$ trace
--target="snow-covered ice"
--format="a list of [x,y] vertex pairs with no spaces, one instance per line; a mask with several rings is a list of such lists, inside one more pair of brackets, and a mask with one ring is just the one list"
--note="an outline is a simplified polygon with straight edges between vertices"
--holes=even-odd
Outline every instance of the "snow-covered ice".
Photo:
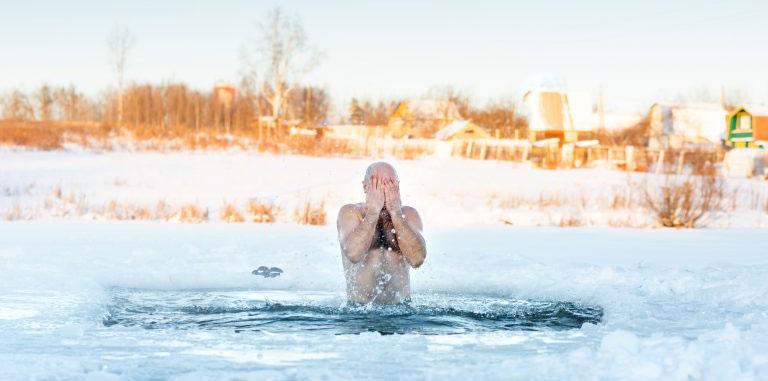
[[[335,306],[343,305],[343,275],[334,228],[290,225],[196,224],[141,222],[2,222],[0,240],[0,377],[5,378],[54,378],[137,379],[160,378],[188,379],[255,378],[284,379],[438,379],[447,378],[496,379],[564,378],[763,379],[768,376],[768,260],[765,255],[763,230],[700,230],[690,231],[497,227],[427,229],[429,256],[424,266],[412,273],[414,294],[568,301],[603,306],[603,322],[574,330],[508,330],[437,335],[364,333],[340,336],[324,331],[287,332],[184,329],[103,324],[114,301],[114,288],[150,294],[170,291],[185,294],[190,304],[206,304],[205,295],[216,294],[234,303],[270,299]],[[285,272],[278,278],[253,277],[249,272],[260,265],[279,266]]]
[[[173,206],[191,203],[211,210],[211,219],[218,220],[218,211],[224,202],[236,205],[243,212],[247,199],[273,204],[280,208],[277,222],[291,222],[291,212],[308,199],[316,202],[324,199],[329,224],[333,224],[339,207],[345,203],[364,201],[361,180],[370,159],[320,158],[297,156],[277,156],[248,152],[206,152],[134,153],[128,152],[82,153],[60,152],[17,152],[0,150],[0,215],[18,205],[23,218],[102,219],[99,209],[112,201],[153,207],[161,200]],[[510,162],[428,158],[421,160],[392,160],[399,173],[404,203],[417,206],[426,226],[496,225],[505,221],[516,226],[557,226],[561,220],[576,217],[588,226],[652,226],[656,222],[640,207],[618,208],[611,205],[617,200],[643,196],[630,192],[630,180],[641,181],[644,175],[597,169],[547,171],[534,169]],[[729,178],[729,186],[736,191],[738,204],[713,222],[713,227],[768,227],[768,181]]]

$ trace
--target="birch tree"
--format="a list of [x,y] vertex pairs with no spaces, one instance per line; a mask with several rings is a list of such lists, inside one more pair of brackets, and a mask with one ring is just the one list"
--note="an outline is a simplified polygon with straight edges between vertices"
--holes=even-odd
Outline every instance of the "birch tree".
[[128,29],[124,29],[116,28],[107,40],[110,57],[110,65],[114,73],[117,86],[118,95],[117,122],[118,126],[121,126],[123,121],[123,102],[125,75],[126,67],[128,63],[128,58],[130,51],[135,46],[135,39]]
[[258,37],[255,42],[254,49],[247,65],[249,74],[254,77],[257,73],[262,77],[260,81],[260,91],[271,107],[271,113],[278,125],[283,116],[284,106],[294,88],[299,85],[301,78],[309,73],[316,67],[319,57],[315,50],[309,45],[307,35],[297,15],[287,15],[280,7],[275,7],[268,12],[263,20],[258,25]]

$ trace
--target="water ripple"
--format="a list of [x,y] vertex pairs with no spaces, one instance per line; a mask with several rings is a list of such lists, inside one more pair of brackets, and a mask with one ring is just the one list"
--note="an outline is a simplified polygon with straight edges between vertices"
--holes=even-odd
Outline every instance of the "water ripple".
[[290,292],[222,291],[161,291],[117,288],[111,290],[112,298],[103,322],[106,327],[117,325],[129,327],[137,326],[149,329],[230,329],[236,331],[302,332],[319,331],[337,334],[353,334],[372,331],[384,334],[405,333],[428,334],[428,335],[511,330],[555,330],[578,329],[585,323],[600,323],[603,313],[602,307],[572,302],[511,299],[483,295],[461,296],[438,294],[415,295],[410,303],[392,306],[361,306],[345,304],[338,294],[324,293],[303,294]]

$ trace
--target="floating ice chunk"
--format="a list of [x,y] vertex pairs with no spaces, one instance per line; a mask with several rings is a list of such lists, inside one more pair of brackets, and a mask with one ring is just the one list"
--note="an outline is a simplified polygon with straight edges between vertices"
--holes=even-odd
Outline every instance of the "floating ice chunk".
[[270,278],[280,276],[283,272],[283,270],[277,267],[272,267],[270,268],[265,266],[261,266],[251,272],[254,275],[262,276],[266,278]]

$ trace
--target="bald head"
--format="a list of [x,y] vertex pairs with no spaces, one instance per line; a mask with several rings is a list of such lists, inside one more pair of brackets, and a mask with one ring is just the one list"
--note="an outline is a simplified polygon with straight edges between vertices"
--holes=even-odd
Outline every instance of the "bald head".
[[370,181],[372,176],[376,173],[379,178],[390,178],[396,181],[400,181],[399,180],[398,176],[393,166],[388,163],[384,162],[374,162],[366,170],[363,182],[364,184],[368,184]]

